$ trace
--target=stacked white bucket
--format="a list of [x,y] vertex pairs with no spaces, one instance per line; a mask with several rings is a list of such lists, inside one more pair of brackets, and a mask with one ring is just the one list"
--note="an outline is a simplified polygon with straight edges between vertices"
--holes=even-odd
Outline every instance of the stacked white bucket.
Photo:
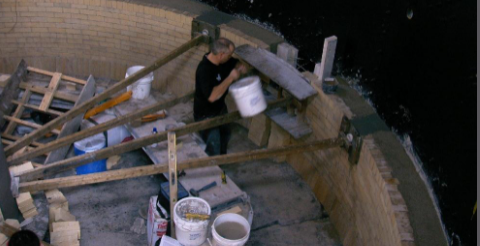
[[258,76],[250,76],[252,77],[247,77],[240,80],[229,87],[229,91],[233,98],[242,117],[244,118],[248,117],[252,117],[262,112],[266,109],[267,105],[263,95],[260,79]]
[[[127,86],[127,91],[132,91],[132,98],[137,99],[144,99],[148,97],[150,92],[151,87],[151,83],[154,79],[153,72],[151,72],[131,85]],[[127,78],[137,72],[144,68],[144,66],[132,66],[127,69],[125,78]]]
[[207,237],[207,231],[209,220],[189,219],[186,218],[186,213],[209,215],[211,214],[211,209],[208,203],[204,199],[193,197],[187,197],[177,202],[174,207],[174,212],[175,232],[177,240],[182,244],[186,246],[196,246],[200,245],[204,243]]
[[[174,207],[174,217],[176,238],[181,245],[190,246],[198,246],[204,244],[207,238],[209,220],[189,219],[185,218],[187,213],[208,215],[211,215],[211,209],[208,203],[203,199],[195,197],[187,197],[177,202]],[[243,216],[232,213],[227,213],[219,216],[215,219],[212,225],[212,240],[213,246],[242,246],[248,241],[250,233],[250,224]]]

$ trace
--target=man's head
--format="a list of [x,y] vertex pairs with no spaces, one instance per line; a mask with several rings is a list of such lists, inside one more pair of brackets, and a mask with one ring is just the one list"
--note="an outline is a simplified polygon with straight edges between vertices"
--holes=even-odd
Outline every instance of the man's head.
[[219,38],[218,40],[214,41],[212,47],[211,52],[217,57],[220,64],[222,64],[228,61],[231,57],[234,51],[235,47],[235,46],[231,40],[224,38]]
[[41,246],[40,241],[37,235],[33,232],[29,230],[20,230],[13,234],[10,239],[8,243],[8,246]]

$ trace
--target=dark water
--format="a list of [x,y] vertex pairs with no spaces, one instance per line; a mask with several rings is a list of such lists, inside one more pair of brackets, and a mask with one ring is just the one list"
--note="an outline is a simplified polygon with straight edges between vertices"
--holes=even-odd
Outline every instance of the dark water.
[[[476,245],[476,215],[471,219],[476,199],[476,99],[477,95],[476,62],[476,2],[472,0],[462,1],[443,0],[411,1],[361,1],[349,0],[329,1],[323,0],[311,1],[237,0],[201,0],[227,13],[244,15],[270,25],[283,35],[286,40],[298,48],[301,68],[313,71],[314,63],[320,62],[324,38],[334,35],[338,37],[336,60],[334,71],[345,76],[356,77],[378,112],[388,125],[402,136],[408,134],[428,176],[439,202],[443,220],[452,245]],[[406,18],[410,9],[414,17]]]

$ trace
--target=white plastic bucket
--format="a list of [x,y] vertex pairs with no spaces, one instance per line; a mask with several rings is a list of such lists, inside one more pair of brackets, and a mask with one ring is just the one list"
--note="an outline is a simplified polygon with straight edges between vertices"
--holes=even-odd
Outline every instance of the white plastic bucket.
[[265,110],[267,106],[262,90],[259,76],[250,76],[242,79],[230,86],[229,91],[234,99],[238,109],[242,117],[251,117],[256,115],[260,113]]
[[212,225],[213,246],[242,246],[248,241],[250,232],[250,225],[248,221],[242,216],[237,214],[231,213],[227,213],[221,215],[216,218]]
[[186,246],[197,246],[202,244],[205,242],[207,235],[207,231],[209,220],[190,219],[186,219],[186,213],[203,214],[211,215],[211,210],[210,206],[204,199],[193,197],[187,197],[177,202],[174,207],[174,212],[175,232],[177,240],[182,244]]
[[[138,80],[134,83],[128,86],[127,87],[127,91],[132,91],[132,98],[137,99],[144,99],[148,97],[150,92],[151,87],[151,83],[154,79],[154,76],[152,71],[151,73],[150,73],[144,77]],[[131,75],[139,71],[145,67],[143,66],[132,66],[127,69],[125,78],[127,78]]]
[[[107,130],[107,145],[108,147],[121,143],[126,137],[130,136],[130,134],[123,124],[122,126],[118,126]],[[81,125],[81,129],[82,131],[88,128],[95,126],[95,124],[95,123],[101,124],[114,119],[117,118],[113,115],[112,115],[104,113],[100,113],[96,115],[89,118],[94,121],[96,123],[91,122],[90,120],[83,120]]]

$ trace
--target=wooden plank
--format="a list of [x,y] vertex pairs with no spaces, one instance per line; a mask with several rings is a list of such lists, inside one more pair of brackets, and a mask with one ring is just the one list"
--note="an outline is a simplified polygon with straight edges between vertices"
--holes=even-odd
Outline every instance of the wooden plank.
[[[93,152],[52,163],[36,169],[21,176],[20,179],[23,181],[31,180],[45,176],[61,172],[65,170],[71,169],[96,160],[99,160],[140,148],[151,144],[163,141],[167,139],[167,132],[160,132],[160,133],[137,139]],[[236,111],[223,116],[216,117],[172,129],[169,131],[174,131],[179,136],[225,124],[232,122],[241,118],[240,113]],[[283,99],[269,104],[269,108],[282,106],[290,102],[290,99]]]
[[[6,85],[3,89],[0,95],[0,128],[2,128],[4,124],[4,116],[9,115],[13,109],[13,105],[11,101],[16,98],[19,93],[20,89],[21,80],[26,77],[27,67],[26,62],[22,59],[12,76],[11,75]],[[5,155],[8,156],[8,155],[5,151]]]
[[[187,160],[177,164],[178,170],[237,163],[241,162],[265,159],[280,155],[284,155],[330,148],[337,147],[343,143],[343,139],[326,139],[328,140],[316,141],[309,143],[303,143],[295,145],[283,146],[270,149],[263,149],[237,153]],[[153,165],[130,168],[91,174],[51,179],[39,181],[26,182],[20,183],[20,192],[35,192],[45,190],[63,188],[124,179],[151,175],[168,172],[168,165]]]
[[234,53],[247,62],[262,73],[269,77],[299,100],[304,100],[316,94],[317,92],[299,72],[295,68],[272,53],[262,48],[257,48],[247,45],[243,45],[236,48]]
[[[36,129],[38,129],[42,127],[43,126],[32,122],[31,122],[23,120],[9,116],[4,116],[4,120],[5,119],[9,121],[14,122],[18,124],[30,127]],[[58,135],[61,132],[57,129],[55,129],[51,132]]]
[[54,73],[43,99],[42,100],[39,107],[42,111],[44,111],[49,108],[51,103],[53,99],[53,97],[60,83],[61,78],[62,74],[60,73]]
[[312,133],[313,132],[309,125],[304,122],[298,117],[289,115],[284,109],[280,108],[269,110],[265,112],[265,115],[269,117],[272,121],[276,123],[283,129],[289,133],[294,139],[299,139]]
[[[51,142],[56,142],[63,138],[66,138],[77,131],[81,123],[83,118],[83,114],[80,114],[70,121],[66,123],[60,132],[56,140]],[[92,75],[90,75],[87,81],[87,83],[83,88],[78,100],[75,104],[76,107],[93,96],[95,92],[95,85],[96,83]],[[50,153],[43,164],[48,164],[64,159],[68,152],[70,145],[67,146],[57,147],[50,152]]]
[[[13,100],[12,103],[16,104],[19,107],[23,107],[28,108],[33,110],[43,112],[40,108],[38,106],[30,104],[23,103],[20,101]],[[48,109],[44,111],[43,111],[45,113],[46,113],[59,116],[65,113],[56,110]]]
[[[175,132],[168,132],[168,157],[169,155],[168,162],[169,181],[170,199],[170,211],[174,211],[174,207],[177,201],[178,197],[178,185],[177,168],[177,164],[176,141],[176,136]],[[174,213],[171,213],[171,221],[170,227],[172,235],[175,239],[175,232],[174,217],[173,219]]]
[[[55,73],[53,72],[48,71],[32,67],[29,66],[27,69],[32,72],[49,76],[54,76]],[[69,81],[84,85],[88,82],[87,81],[68,76],[62,74],[61,77],[61,79],[68,81]]]
[[[20,88],[25,90],[27,89],[31,91],[32,92],[40,94],[45,94],[48,90],[49,89],[39,86],[33,85],[23,82],[20,84]],[[54,98],[56,98],[67,101],[71,102],[75,102],[78,100],[78,96],[73,94],[63,92],[59,91],[56,91],[54,94]]]
[[182,97],[167,101],[158,103],[147,107],[139,111],[128,114],[92,127],[86,130],[77,132],[70,135],[66,137],[61,138],[46,144],[42,148],[38,148],[18,157],[10,162],[10,165],[15,165],[32,158],[52,151],[61,147],[66,146],[74,142],[103,132],[114,127],[130,123],[135,120],[140,118],[145,115],[147,115],[172,106],[177,104],[186,102],[194,97],[194,92],[191,92],[186,95]]
[[336,36],[332,36],[325,39],[324,44],[322,56],[320,64],[316,64],[315,68],[314,73],[318,78],[319,85],[320,87],[325,78],[331,77],[331,73],[333,68],[336,48],[337,42],[337,38]]
[[[20,137],[7,134],[3,133],[1,135],[2,138],[13,140],[16,141],[20,139]],[[33,142],[29,145],[35,147],[40,147],[45,145],[43,143]]]
[[[21,102],[22,104],[19,104],[16,109],[12,116],[13,117],[17,118],[21,118],[22,114],[23,114],[24,108],[23,104],[24,104],[27,103],[30,97],[31,93],[29,90],[25,90],[25,91],[22,97]],[[3,132],[6,134],[12,134],[15,129],[17,125],[17,123],[15,122],[9,122],[9,123],[5,131]]]
[[196,46],[201,42],[204,41],[204,37],[200,35],[182,45],[165,56],[157,60],[150,65],[146,67],[108,88],[102,93],[92,98],[80,105],[72,109],[63,115],[56,118],[45,125],[41,128],[31,133],[15,143],[5,148],[5,154],[10,155],[19,149],[29,144],[29,143],[42,136],[69,120],[91,108],[111,95],[120,91],[126,87],[132,84],[149,73],[161,67],[192,48]]

